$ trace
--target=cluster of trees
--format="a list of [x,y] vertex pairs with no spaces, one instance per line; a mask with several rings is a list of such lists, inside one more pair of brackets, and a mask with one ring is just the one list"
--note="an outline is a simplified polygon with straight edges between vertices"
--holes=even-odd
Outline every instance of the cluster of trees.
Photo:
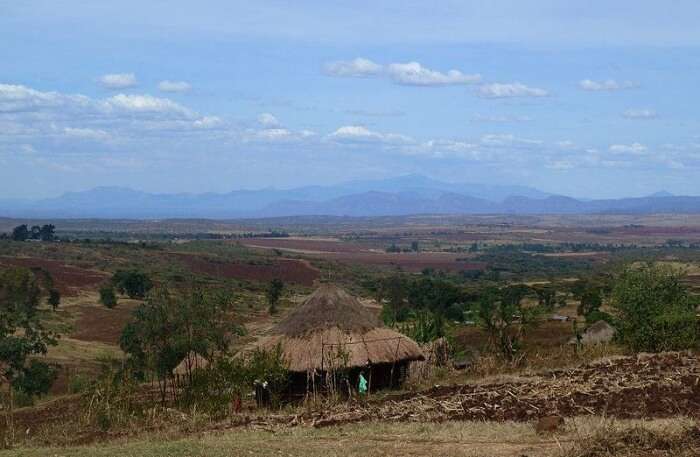
[[52,224],[46,224],[42,226],[35,225],[30,228],[25,223],[14,228],[10,236],[11,239],[15,241],[39,240],[44,241],[53,241],[56,239],[55,234],[55,226]]
[[114,308],[118,302],[117,292],[120,294],[125,295],[132,299],[144,299],[148,293],[154,286],[152,281],[146,273],[137,269],[131,269],[127,270],[117,270],[112,277],[110,282],[102,286],[99,291],[101,304],[109,308]]
[[393,243],[388,247],[384,250],[388,253],[414,252],[419,252],[420,250],[419,241],[412,241],[410,247],[401,247],[396,244],[397,243]]
[[477,288],[469,288],[442,278],[424,276],[419,278],[397,275],[383,279],[372,285],[376,298],[383,304],[382,317],[388,325],[396,325],[401,330],[420,341],[428,341],[445,335],[445,321],[473,322],[486,331],[494,348],[507,360],[513,360],[522,350],[522,343],[527,333],[541,322],[544,315],[565,304],[570,297],[579,301],[578,314],[584,317],[588,325],[604,319],[617,329],[619,342],[631,350],[653,352],[697,347],[700,337],[696,308],[700,300],[690,294],[682,281],[682,274],[670,267],[649,264],[644,266],[632,265],[615,275],[589,277],[572,283],[524,285],[483,285]]
[[198,288],[178,292],[165,287],[158,287],[148,293],[144,302],[133,311],[133,319],[124,329],[120,339],[120,346],[128,357],[127,361],[129,372],[139,379],[146,379],[149,375],[156,379],[160,388],[162,402],[166,400],[167,385],[174,369],[189,353],[196,353],[209,360],[213,359],[215,353],[224,354],[228,352],[230,339],[241,332],[240,328],[232,322],[232,293],[220,291],[209,292]]

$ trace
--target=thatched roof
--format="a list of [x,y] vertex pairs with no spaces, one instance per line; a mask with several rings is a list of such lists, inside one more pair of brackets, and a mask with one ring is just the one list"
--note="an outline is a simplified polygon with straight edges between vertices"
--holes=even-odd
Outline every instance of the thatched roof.
[[209,361],[200,355],[192,351],[186,355],[183,359],[173,370],[174,375],[184,376],[197,369],[203,369],[209,366]]
[[258,347],[270,350],[280,345],[286,362],[290,371],[303,372],[314,370],[326,371],[330,369],[342,367],[363,367],[369,364],[390,363],[402,361],[422,360],[424,357],[418,345],[411,339],[393,330],[382,327],[381,322],[354,297],[338,287],[328,284],[324,284],[286,318],[271,330],[271,334],[259,343]]
[[[581,336],[581,344],[588,345],[592,345],[611,342],[614,339],[616,332],[615,328],[602,319],[589,327]],[[576,338],[572,338],[570,341],[571,344],[577,344]]]

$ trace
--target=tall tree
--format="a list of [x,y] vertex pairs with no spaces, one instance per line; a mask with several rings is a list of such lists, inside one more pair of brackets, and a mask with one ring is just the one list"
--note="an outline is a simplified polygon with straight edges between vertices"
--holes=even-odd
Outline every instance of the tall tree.
[[266,292],[266,296],[268,301],[269,309],[269,314],[276,314],[277,310],[277,304],[282,295],[284,287],[284,283],[279,279],[275,277],[268,285]]

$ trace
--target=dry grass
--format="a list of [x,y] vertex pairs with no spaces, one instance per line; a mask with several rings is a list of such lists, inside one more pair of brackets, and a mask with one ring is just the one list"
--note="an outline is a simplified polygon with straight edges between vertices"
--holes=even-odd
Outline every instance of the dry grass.
[[[286,427],[265,429],[223,429],[177,437],[170,434],[153,434],[135,439],[123,439],[91,446],[59,447],[27,447],[0,453],[0,457],[23,457],[56,456],[66,457],[109,456],[188,457],[201,456],[216,457],[245,455],[266,456],[364,456],[420,456],[424,455],[488,457],[513,457],[525,455],[535,457],[591,457],[686,456],[697,455],[698,438],[696,422],[683,418],[649,421],[613,421],[598,417],[581,417],[568,420],[564,428],[555,434],[537,435],[531,423],[448,422],[440,424],[401,423],[395,424],[376,422],[318,429],[297,427],[291,428]],[[649,450],[659,450],[667,453],[655,454]]]

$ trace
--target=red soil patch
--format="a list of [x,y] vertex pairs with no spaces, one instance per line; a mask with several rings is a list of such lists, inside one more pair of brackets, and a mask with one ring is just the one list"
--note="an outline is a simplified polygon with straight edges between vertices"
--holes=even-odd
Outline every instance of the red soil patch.
[[482,263],[459,260],[460,255],[449,253],[387,253],[359,252],[357,253],[338,253],[318,254],[319,257],[329,260],[335,260],[343,263],[383,267],[400,268],[408,272],[420,272],[428,267],[437,270],[455,272],[469,270],[477,270],[484,269],[486,265]]
[[265,263],[251,263],[218,261],[195,255],[185,254],[171,254],[176,258],[184,263],[189,270],[195,273],[207,275],[218,278],[226,278],[256,281],[270,281],[276,278],[286,282],[302,284],[311,287],[320,274],[315,268],[306,261],[294,259],[275,259]]
[[0,267],[15,267],[40,268],[49,272],[53,280],[55,286],[63,296],[76,296],[82,289],[95,287],[104,281],[107,276],[105,273],[84,269],[77,267],[66,265],[58,261],[34,258],[14,258],[2,257],[0,260]]
[[119,303],[116,308],[110,309],[102,307],[82,306],[74,307],[79,311],[80,316],[74,325],[75,329],[70,337],[78,340],[87,341],[93,341],[111,344],[118,345],[121,334],[124,327],[131,319],[131,313],[135,306],[134,304]]

